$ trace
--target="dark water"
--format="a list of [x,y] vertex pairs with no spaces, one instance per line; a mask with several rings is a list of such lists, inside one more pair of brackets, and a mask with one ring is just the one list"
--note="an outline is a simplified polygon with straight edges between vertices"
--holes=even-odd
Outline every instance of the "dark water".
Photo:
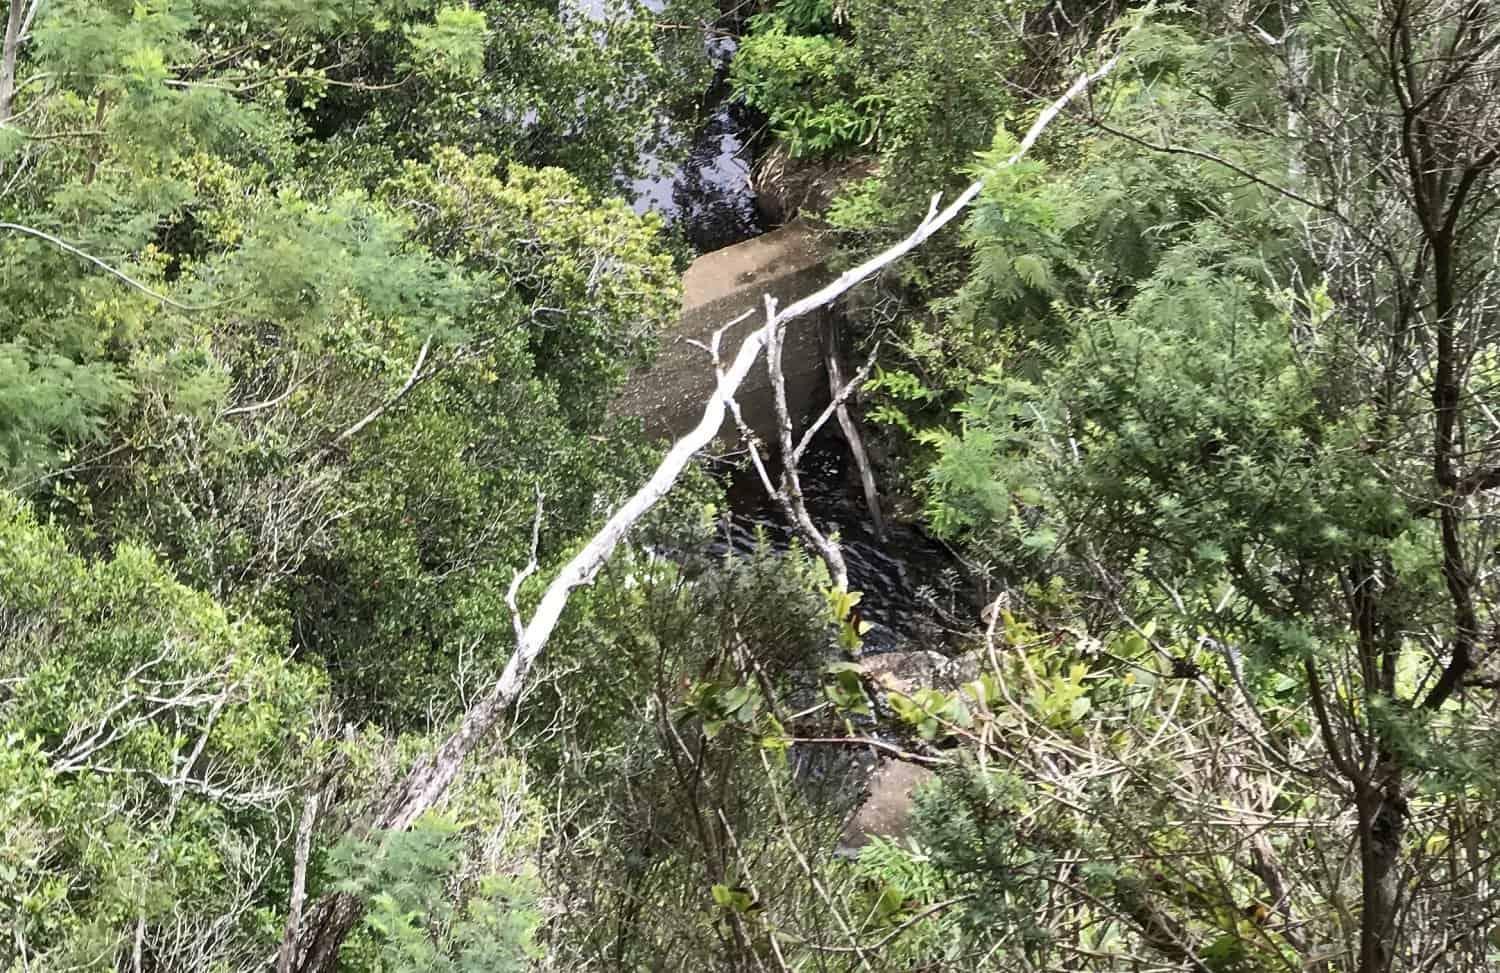
[[750,183],[751,163],[747,136],[755,122],[751,112],[737,101],[726,98],[713,107],[698,131],[692,134],[685,161],[680,166],[663,162],[659,156],[650,155],[642,161],[647,177],[633,180],[629,188],[631,201],[637,212],[655,211],[680,230],[695,250],[705,254],[757,236],[765,230]]
[[[967,576],[949,549],[915,525],[887,523],[885,540],[878,538],[847,458],[847,447],[836,433],[823,433],[804,456],[801,471],[804,496],[815,524],[826,534],[837,533],[849,573],[850,589],[862,592],[859,615],[872,626],[865,636],[864,653],[917,648],[943,648],[953,627],[974,618],[973,594]],[[754,551],[759,536],[777,551],[790,547],[795,536],[779,507],[769,498],[753,470],[726,470],[730,515],[711,553]]]
[[[751,135],[762,125],[759,117],[733,96],[728,83],[728,68],[737,48],[734,15],[727,15],[704,31],[702,51],[713,67],[713,79],[701,99],[702,108],[695,122],[685,125],[670,124],[661,144],[644,147],[636,161],[641,177],[622,180],[620,187],[638,213],[656,212],[681,233],[698,253],[708,253],[757,236],[766,230],[750,183],[752,156]],[[576,0],[564,5],[564,16],[582,16],[599,19],[620,6],[619,0]],[[641,6],[653,12],[661,12],[663,0],[641,0]]]

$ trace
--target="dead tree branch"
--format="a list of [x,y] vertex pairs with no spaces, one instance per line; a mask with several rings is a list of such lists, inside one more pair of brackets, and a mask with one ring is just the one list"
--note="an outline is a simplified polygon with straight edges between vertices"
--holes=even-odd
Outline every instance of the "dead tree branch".
[[794,443],[792,421],[787,399],[785,375],[782,364],[785,328],[785,323],[777,320],[775,299],[767,295],[765,299],[765,311],[768,324],[767,357],[783,461],[780,481],[774,496],[792,522],[797,531],[827,565],[833,585],[840,590],[848,590],[847,565],[838,544],[816,526],[805,504],[797,462],[798,446]]
[[430,351],[433,338],[429,335],[420,350],[412,371],[407,381],[398,392],[344,431],[330,444],[335,447],[357,434],[403,400],[414,388],[432,374],[423,375],[422,370]]
[[320,794],[314,793],[306,798],[298,829],[295,850],[294,869],[286,931],[277,961],[277,973],[291,973],[295,957],[293,947],[298,938],[306,892],[306,876],[313,830],[319,808]]
[[[528,675],[544,651],[574,589],[590,583],[632,528],[667,495],[698,452],[712,443],[724,421],[730,401],[773,336],[789,322],[829,304],[911,252],[957,217],[982,190],[982,182],[975,182],[942,211],[935,196],[926,216],[908,237],[843,274],[828,285],[777,312],[769,302],[766,323],[744,339],[731,365],[721,374],[696,426],[673,444],[649,478],[555,576],[546,589],[503,670],[486,694],[462,715],[458,727],[430,756],[418,761],[372,821],[373,832],[404,831],[424,813],[438,804],[458,777],[466,759],[500,721],[523,690]],[[323,973],[335,967],[339,948],[363,911],[363,904],[350,894],[336,893],[317,903],[296,944],[297,961],[292,968],[300,973]],[[1095,71],[1081,75],[1066,92],[1041,113],[1010,160],[1012,164],[1031,148],[1044,130],[1073,99],[1112,70],[1120,59],[1117,54]]]
[[12,118],[17,56],[21,36],[24,0],[10,0],[8,16],[2,51],[0,51],[0,125],[6,124]]
[[848,407],[848,399],[862,383],[869,366],[846,385],[842,375],[842,362],[835,329],[831,325],[826,333],[827,343],[825,358],[833,403],[840,426],[859,475],[867,509],[872,521],[876,537],[883,541],[885,537],[885,526],[873,471],[859,427]]

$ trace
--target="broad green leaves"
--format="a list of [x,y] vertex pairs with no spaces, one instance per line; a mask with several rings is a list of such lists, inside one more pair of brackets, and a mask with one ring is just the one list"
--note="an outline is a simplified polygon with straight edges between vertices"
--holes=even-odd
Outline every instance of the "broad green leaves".
[[862,666],[852,662],[837,662],[824,668],[824,694],[840,713],[855,715],[870,715],[871,705],[864,686]]
[[855,53],[845,41],[835,37],[789,33],[787,23],[773,16],[745,41],[732,64],[733,83],[750,105],[766,113],[777,135],[786,141],[793,156],[834,154],[855,151],[873,138],[880,111],[872,96],[859,94],[853,83]]
[[861,646],[863,636],[871,626],[860,618],[857,607],[862,599],[864,593],[857,591],[850,591],[830,586],[824,592],[827,603],[830,620],[836,627],[838,641],[840,646],[847,651],[857,651]]
[[751,684],[706,681],[692,684],[683,700],[683,712],[691,714],[699,720],[705,737],[713,739],[729,724],[745,730],[754,725],[764,705],[764,700],[758,687]]
[[681,294],[669,257],[662,251],[657,218],[636,216],[621,200],[597,200],[578,180],[559,170],[514,167],[502,176],[495,158],[439,148],[428,164],[409,163],[380,190],[384,199],[411,219],[415,238],[474,275],[481,294],[476,312],[484,330],[520,327],[539,368],[559,382],[560,399],[574,415],[597,421],[597,414],[630,365],[640,363],[654,348],[656,336],[676,318]]

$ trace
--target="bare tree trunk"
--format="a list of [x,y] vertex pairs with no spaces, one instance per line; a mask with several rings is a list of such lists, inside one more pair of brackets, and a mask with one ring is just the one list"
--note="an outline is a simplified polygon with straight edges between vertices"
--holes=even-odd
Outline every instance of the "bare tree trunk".
[[24,0],[11,0],[3,48],[0,52],[0,125],[7,124],[13,114],[13,107],[17,54],[21,36]]
[[[837,404],[837,418],[859,475],[866,504],[877,538],[884,541],[886,535],[877,486],[858,424],[851,413],[845,400]],[[831,392],[836,397],[840,395],[845,385],[836,324],[830,322],[824,332],[825,344],[825,357]]]
[[[1468,452],[1460,414],[1466,390],[1459,279],[1468,203],[1475,188],[1485,184],[1500,155],[1493,143],[1481,142],[1472,149],[1455,140],[1449,112],[1462,93],[1456,82],[1482,67],[1494,40],[1471,28],[1485,19],[1480,6],[1464,8],[1436,59],[1416,46],[1410,6],[1395,6],[1389,29],[1390,70],[1402,110],[1402,145],[1406,188],[1431,259],[1417,264],[1429,274],[1434,341],[1432,475],[1436,487],[1442,575],[1453,615],[1448,660],[1421,706],[1437,710],[1457,692],[1475,665],[1475,652],[1482,639],[1475,595],[1475,566],[1469,562],[1465,540],[1471,475],[1462,470]],[[1360,973],[1388,973],[1395,961],[1403,842],[1407,813],[1401,760],[1380,740],[1373,773],[1356,795],[1362,875]],[[1394,696],[1393,659],[1381,666],[1383,684],[1373,691]]]
[[1405,827],[1406,806],[1399,767],[1387,758],[1382,758],[1372,782],[1357,799],[1363,904],[1360,943],[1360,973],[1388,973],[1392,968],[1399,897],[1398,876]]
[[1310,59],[1306,41],[1300,31],[1303,12],[1301,3],[1293,2],[1287,6],[1282,41],[1289,79],[1287,98],[1289,105],[1286,122],[1287,139],[1293,143],[1288,174],[1288,183],[1295,191],[1301,191],[1305,182],[1306,166],[1303,146],[1299,143],[1305,134],[1306,127],[1303,104],[1308,95],[1308,83],[1310,72]]

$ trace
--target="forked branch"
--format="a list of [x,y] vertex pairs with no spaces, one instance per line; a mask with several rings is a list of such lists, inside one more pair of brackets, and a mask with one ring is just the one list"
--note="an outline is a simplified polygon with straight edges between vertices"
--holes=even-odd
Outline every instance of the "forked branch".
[[[652,475],[606,522],[549,583],[530,619],[520,630],[517,644],[501,674],[482,698],[464,713],[457,728],[430,756],[416,763],[370,825],[375,832],[403,831],[440,802],[458,776],[466,759],[499,722],[521,693],[529,673],[545,649],[574,589],[589,583],[634,526],[667,495],[696,455],[714,440],[730,408],[729,404],[768,344],[791,321],[827,305],[911,252],[957,217],[982,190],[982,182],[973,183],[943,210],[935,196],[925,218],[905,239],[843,274],[821,289],[779,310],[769,309],[766,323],[745,338],[729,367],[721,371],[697,425],[671,446]],[[339,947],[364,909],[360,901],[340,892],[322,899],[302,926],[295,967],[301,973],[320,973],[335,967]],[[1117,55],[1093,72],[1083,74],[1039,115],[1008,162],[1014,164],[1032,147],[1048,125],[1082,92],[1112,71],[1119,59]]]

